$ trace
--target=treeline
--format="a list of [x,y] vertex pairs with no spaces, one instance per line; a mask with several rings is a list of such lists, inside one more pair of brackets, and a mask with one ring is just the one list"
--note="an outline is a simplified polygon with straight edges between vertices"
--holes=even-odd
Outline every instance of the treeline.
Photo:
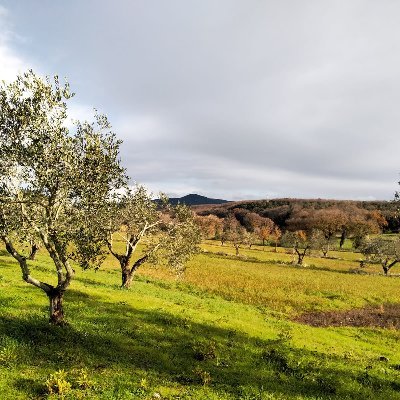
[[379,222],[385,232],[396,233],[400,231],[400,219],[398,216],[398,203],[391,201],[362,201],[340,200],[308,199],[292,199],[284,198],[278,199],[249,201],[231,202],[223,205],[213,206],[198,206],[194,208],[197,214],[201,216],[214,215],[220,218],[225,218],[231,213],[238,209],[243,210],[257,214],[262,217],[269,218],[283,231],[292,229],[293,220],[298,218],[299,214],[310,215],[320,210],[336,211],[346,215],[357,214],[359,220],[361,215],[367,216],[371,213],[379,214],[379,219],[384,218],[386,223]]
[[214,215],[201,216],[197,214],[195,221],[199,227],[204,239],[219,239],[222,246],[228,241],[232,243],[236,250],[236,255],[239,255],[239,251],[240,247],[245,246],[251,248],[254,243],[261,242],[264,246],[266,241],[273,241],[276,248],[282,233],[278,226],[269,218],[262,217],[257,214],[241,209],[235,209],[224,218],[220,218]]
[[309,208],[301,208],[297,205],[293,207],[284,222],[283,227],[278,221],[256,213],[240,208],[228,209],[221,213],[219,209],[214,209],[215,214],[198,215],[196,221],[202,232],[204,238],[221,240],[222,244],[228,240],[233,241],[232,236],[240,236],[243,243],[251,245],[258,239],[265,244],[266,240],[278,240],[281,232],[294,232],[301,231],[311,233],[317,231],[326,239],[329,245],[336,236],[340,236],[339,247],[342,248],[346,238],[351,237],[353,241],[354,247],[358,247],[364,237],[370,234],[381,233],[388,225],[387,220],[380,211],[374,210],[369,211],[358,207],[352,204],[346,204],[344,208],[335,206],[321,209]]
[[[220,208],[213,208],[215,214],[197,215],[195,221],[203,234],[203,238],[220,240],[222,247],[227,241],[234,246],[237,256],[241,247],[247,246],[251,248],[253,244],[260,243],[274,245],[276,252],[278,245],[287,248],[292,248],[295,264],[302,265],[305,256],[310,254],[312,250],[319,252],[323,257],[327,257],[330,250],[343,247],[346,238],[350,237],[353,248],[358,250],[364,257],[360,259],[360,267],[364,267],[369,263],[380,263],[386,276],[392,267],[400,262],[400,239],[391,237],[371,236],[382,232],[387,227],[388,222],[381,212],[375,209],[371,210],[360,208],[350,202],[344,202],[340,206],[334,205],[324,208],[301,208],[297,203],[293,208],[282,229],[272,219],[242,208],[224,209],[222,214]],[[205,209],[201,213],[206,214]]]

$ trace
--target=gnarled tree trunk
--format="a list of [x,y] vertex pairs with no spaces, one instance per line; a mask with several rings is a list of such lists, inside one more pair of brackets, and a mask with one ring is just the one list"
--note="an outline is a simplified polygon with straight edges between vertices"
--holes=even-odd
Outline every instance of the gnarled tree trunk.
[[64,291],[60,290],[61,289],[54,288],[47,294],[50,302],[49,308],[49,312],[50,316],[49,322],[55,325],[65,325],[66,323],[64,318],[63,299],[64,295]]
[[28,266],[26,257],[25,257],[17,251],[9,237],[6,235],[2,235],[1,238],[5,244],[7,250],[19,263],[24,281],[44,291],[49,299],[49,322],[55,325],[65,325],[64,311],[63,306],[63,299],[64,293],[69,284],[73,274],[73,269],[68,273],[66,277],[59,281],[59,286],[54,287],[33,277]]
[[36,243],[32,243],[34,244],[32,245],[30,254],[28,258],[30,260],[35,260],[37,252],[38,252],[39,248],[39,247]]
[[302,251],[298,250],[300,249],[295,249],[296,252],[298,257],[297,265],[301,266],[303,265],[303,261],[308,249],[309,248],[307,248]]
[[135,261],[131,268],[129,266],[130,258],[131,257],[127,258],[123,256],[120,259],[120,263],[122,275],[122,283],[121,287],[127,289],[129,289],[133,283],[134,275],[137,269],[149,258],[149,254],[146,254],[146,255],[142,257]]
[[383,261],[382,266],[385,276],[388,276],[389,274],[390,269],[399,261],[397,260],[395,260],[389,264],[387,263],[389,262],[384,262]]
[[124,288],[128,289],[131,287],[133,280],[134,274],[129,268],[126,268],[122,269],[122,283],[121,287]]

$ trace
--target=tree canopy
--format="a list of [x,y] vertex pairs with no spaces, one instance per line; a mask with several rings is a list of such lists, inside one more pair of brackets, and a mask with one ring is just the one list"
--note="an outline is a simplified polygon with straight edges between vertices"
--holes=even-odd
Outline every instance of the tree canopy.
[[[114,202],[109,218],[109,225],[105,222],[102,226],[109,226],[106,234],[106,241],[109,251],[119,262],[122,275],[122,287],[130,288],[134,274],[141,265],[146,262],[157,264],[164,262],[167,266],[176,270],[179,274],[190,257],[197,252],[200,239],[200,231],[195,221],[194,214],[187,206],[179,204],[175,206],[169,205],[166,196],[160,205],[152,200],[150,195],[143,186],[138,185],[133,189],[129,189],[119,200]],[[124,252],[118,251],[113,242],[114,237],[124,242]],[[141,251],[137,251],[139,244],[142,244]]]
[[[70,261],[75,261],[85,267],[101,263],[103,252],[100,233],[95,222],[106,210],[108,201],[116,190],[125,183],[126,177],[119,159],[119,143],[106,117],[96,114],[94,123],[78,122],[73,130],[67,128],[67,103],[73,95],[68,84],[60,85],[58,78],[43,80],[32,71],[28,71],[9,84],[0,85],[0,236],[10,254],[18,261],[25,281],[44,291],[50,300],[50,320],[55,323],[63,323],[64,317],[62,302],[64,293],[70,284],[75,272]],[[33,238],[45,248],[53,261],[57,278],[56,285],[41,281],[33,276],[26,256],[19,245],[28,237]]]

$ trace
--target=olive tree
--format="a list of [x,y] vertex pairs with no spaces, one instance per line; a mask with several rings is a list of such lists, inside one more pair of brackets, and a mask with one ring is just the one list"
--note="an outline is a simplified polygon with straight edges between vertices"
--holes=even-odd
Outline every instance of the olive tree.
[[297,254],[297,265],[303,265],[304,257],[309,254],[312,249],[318,248],[322,235],[320,231],[314,231],[308,232],[301,230],[291,232],[293,231],[287,231],[282,235],[281,240],[281,245],[285,247],[292,248],[293,252]]
[[224,241],[230,241],[235,249],[236,256],[239,256],[239,251],[242,246],[246,244],[246,230],[238,221],[233,213],[231,213],[224,219],[223,231],[222,236],[223,234]]
[[384,274],[387,275],[393,266],[400,262],[400,239],[396,239],[394,240],[377,237],[370,239],[368,238],[363,241],[360,247],[360,250],[365,257],[363,264],[367,262],[378,262],[381,264]]
[[[119,261],[122,277],[122,287],[127,288],[131,286],[135,272],[144,262],[163,263],[172,268],[179,274],[184,270],[185,263],[197,252],[201,236],[200,231],[195,221],[195,216],[186,205],[168,206],[168,200],[164,195],[162,203],[153,201],[150,195],[143,186],[136,186],[135,188],[127,191],[120,200],[115,202],[110,217],[110,222],[106,241],[109,251]],[[118,245],[118,241],[123,243],[123,252]]]
[[[119,144],[105,116],[97,115],[93,123],[77,122],[74,129],[67,129],[67,102],[73,96],[68,84],[60,85],[58,77],[43,79],[30,70],[9,84],[0,84],[0,237],[9,253],[18,261],[24,281],[43,291],[48,296],[50,304],[50,323],[64,324],[63,296],[75,274],[73,266],[74,260],[84,267],[100,264],[103,255],[101,231],[97,222],[102,221],[101,217],[107,210],[109,202],[115,190],[125,182],[124,171],[119,162]],[[21,245],[28,238],[45,249],[53,261],[56,284],[52,283],[51,272],[47,283],[35,277],[28,259]]]

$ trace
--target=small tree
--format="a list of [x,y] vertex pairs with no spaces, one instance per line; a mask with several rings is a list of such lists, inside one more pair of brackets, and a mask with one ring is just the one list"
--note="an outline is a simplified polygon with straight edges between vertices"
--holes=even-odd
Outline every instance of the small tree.
[[235,217],[232,213],[230,213],[224,218],[222,227],[222,231],[220,235],[221,246],[224,246],[225,242],[228,241],[232,230],[236,229],[236,227],[238,224],[238,222]]
[[234,228],[230,230],[228,237],[228,239],[233,245],[235,249],[236,255],[237,256],[239,256],[239,250],[241,246],[246,244],[247,237],[246,234],[247,232],[244,227],[243,227],[238,223]]
[[[10,84],[0,85],[0,238],[5,244],[7,251],[18,261],[24,281],[42,290],[48,296],[50,304],[49,313],[51,323],[64,324],[63,296],[75,274],[71,261],[75,260],[85,267],[98,264],[102,258],[101,240],[96,222],[105,210],[105,205],[115,189],[119,187],[125,179],[124,172],[120,166],[118,156],[120,143],[110,130],[110,126],[105,116],[97,116],[95,124],[78,123],[75,130],[71,131],[66,128],[67,107],[66,103],[72,96],[68,84],[61,86],[57,77],[46,81],[29,71]],[[27,255],[18,247],[28,238],[34,238],[35,243],[44,247],[53,261],[57,280],[55,285],[39,280],[32,275]]]
[[239,254],[239,250],[242,245],[245,244],[246,240],[245,236],[246,234],[246,230],[239,222],[231,212],[224,220],[223,230],[222,234],[224,242],[229,240],[233,244],[237,257]]
[[353,238],[353,245],[356,249],[362,242],[363,238],[370,234],[380,233],[387,224],[387,221],[379,211],[370,211],[363,209],[351,204],[346,204],[340,208],[344,214],[341,218],[343,221],[339,246],[342,249],[344,243],[347,237],[352,236]]
[[392,240],[378,237],[378,238],[369,239],[365,239],[360,246],[360,250],[365,257],[363,264],[373,261],[378,262],[381,264],[384,274],[387,275],[393,266],[400,262],[400,239]]
[[319,241],[319,246],[323,253],[326,258],[329,251],[332,246],[333,239],[335,238],[335,234],[338,232],[342,233],[343,229],[347,222],[347,217],[343,211],[336,207],[329,208],[317,210],[312,214],[311,219],[311,225],[313,229],[319,230],[323,234],[323,238],[321,237]]
[[35,260],[37,254],[40,249],[40,241],[36,240],[31,240],[29,241],[30,247],[30,253],[28,259],[31,260]]
[[312,235],[310,239],[312,249],[319,250],[323,253],[323,257],[327,257],[327,255],[331,248],[331,237],[326,235],[327,234],[322,231],[317,229],[312,230]]
[[220,238],[222,230],[223,224],[221,219],[214,215],[210,215],[204,216],[196,215],[195,220],[196,223],[199,228],[204,239],[211,239]]
[[258,237],[258,235],[254,232],[250,232],[245,230],[245,231],[243,234],[243,244],[248,246],[250,250],[255,243],[257,243]]
[[275,245],[274,250],[276,253],[277,251],[278,243],[279,241],[282,236],[282,232],[281,231],[277,225],[275,225],[270,235],[271,239],[273,240]]
[[[106,242],[110,252],[119,262],[122,276],[122,287],[127,288],[131,286],[136,271],[144,262],[160,263],[164,262],[169,266],[175,269],[178,273],[182,272],[185,264],[192,255],[197,252],[200,239],[200,231],[195,222],[194,216],[188,207],[181,205],[173,207],[165,205],[167,201],[164,197],[164,213],[161,212],[157,203],[153,201],[144,187],[136,186],[133,190],[129,190],[119,202],[115,202],[110,215],[110,222]],[[125,247],[124,253],[118,252],[113,242],[113,237],[117,237],[123,240]],[[143,244],[140,254],[136,256],[139,243]]]
[[273,231],[276,226],[272,220],[268,218],[259,217],[258,224],[255,226],[254,231],[262,242],[263,248],[265,245],[265,241],[269,239],[272,235]]
[[297,265],[302,266],[304,258],[309,253],[311,249],[315,247],[315,242],[320,239],[320,235],[316,232],[307,233],[306,231],[297,231],[293,232],[289,231],[286,231],[281,238],[281,246],[292,248],[297,255]]

